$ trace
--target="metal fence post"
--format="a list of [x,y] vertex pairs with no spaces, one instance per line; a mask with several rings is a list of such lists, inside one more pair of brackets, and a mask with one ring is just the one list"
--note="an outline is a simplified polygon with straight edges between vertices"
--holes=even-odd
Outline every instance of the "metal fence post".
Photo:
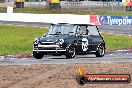
[[113,11],[113,6],[114,2],[113,4],[114,0],[112,0],[112,13]]
[[[87,4],[89,5],[89,10],[90,12],[91,3]],[[88,0],[87,2],[89,2]]]
[[69,2],[70,1],[66,0],[67,4],[67,9],[69,12]]

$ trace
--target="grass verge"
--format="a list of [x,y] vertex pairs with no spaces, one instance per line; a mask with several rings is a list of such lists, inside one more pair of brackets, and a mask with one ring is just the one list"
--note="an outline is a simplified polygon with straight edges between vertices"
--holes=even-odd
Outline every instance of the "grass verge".
[[[75,14],[88,15],[92,15],[90,14],[94,15],[92,14],[101,15],[110,15],[125,16],[131,16],[132,14],[131,12],[119,11],[97,11],[91,10],[93,11],[83,10],[70,10],[72,11],[68,10],[70,11],[64,10],[59,11],[55,10],[50,10],[43,8],[34,8],[28,7],[30,8],[26,7],[22,9],[18,9],[14,8],[14,12],[17,13],[29,13],[44,14]],[[5,12],[6,12],[6,8],[2,7],[0,9],[0,13]]]
[[[47,29],[45,28],[36,27],[24,26],[5,25],[0,25],[0,55],[11,54],[28,53],[32,53],[32,49],[33,43],[34,38],[38,36],[42,36],[46,31],[47,33]],[[105,40],[106,44],[107,51],[109,51],[119,49],[123,49],[132,48],[132,37],[131,37],[124,35],[118,35],[108,34],[102,33],[103,36]]]
[[109,34],[102,33],[102,35],[104,38],[106,45],[107,51],[111,51],[121,49],[131,49],[132,47],[132,36],[125,35],[121,35]]
[[43,35],[47,30],[46,28],[33,27],[25,26],[21,26],[5,25],[0,25],[0,54],[11,54],[26,53],[30,53],[32,52],[33,42],[33,41],[35,37]]

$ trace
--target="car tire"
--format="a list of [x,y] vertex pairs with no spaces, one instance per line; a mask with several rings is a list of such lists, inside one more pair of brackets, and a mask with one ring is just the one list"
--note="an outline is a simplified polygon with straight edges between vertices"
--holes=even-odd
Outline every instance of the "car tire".
[[71,46],[67,49],[66,54],[66,58],[74,58],[76,54],[75,46]]
[[42,59],[44,55],[41,53],[33,52],[33,54],[34,58],[38,59]]
[[98,57],[103,57],[105,53],[105,49],[104,45],[100,45],[97,50],[95,54],[97,58]]

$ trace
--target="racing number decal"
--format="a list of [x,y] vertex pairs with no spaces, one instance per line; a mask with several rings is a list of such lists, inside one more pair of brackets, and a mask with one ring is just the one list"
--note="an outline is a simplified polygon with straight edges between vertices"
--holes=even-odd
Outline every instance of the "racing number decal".
[[88,42],[87,38],[83,38],[82,41],[82,49],[83,51],[87,51],[88,47]]

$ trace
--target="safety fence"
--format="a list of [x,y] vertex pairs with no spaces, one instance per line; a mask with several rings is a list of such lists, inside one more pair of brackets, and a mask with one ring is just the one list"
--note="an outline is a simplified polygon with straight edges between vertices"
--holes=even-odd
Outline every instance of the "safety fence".
[[[110,1],[105,2],[101,0],[99,1],[88,1],[90,0],[86,1],[76,1],[72,2],[74,1],[70,1],[66,0],[68,1],[62,1],[60,2],[61,10],[81,10],[96,11],[125,11],[126,8],[122,5],[122,2],[114,1],[116,0]],[[25,2],[24,3],[24,7],[28,7],[25,9],[32,8],[46,8],[46,1],[39,0],[37,1],[38,2],[29,0]],[[6,0],[8,1],[2,2],[0,3],[0,7],[5,7],[10,6],[15,7],[14,0],[8,0],[10,1]]]

